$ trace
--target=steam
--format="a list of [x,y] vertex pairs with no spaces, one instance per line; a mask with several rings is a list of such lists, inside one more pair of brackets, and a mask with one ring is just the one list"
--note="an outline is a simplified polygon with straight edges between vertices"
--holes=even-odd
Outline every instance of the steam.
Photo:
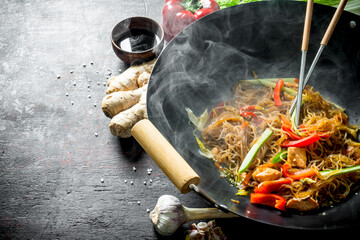
[[[157,119],[163,119],[157,127],[172,136],[171,141],[175,145],[184,143],[184,135],[189,133],[183,129],[188,128],[185,107],[189,107],[199,116],[206,108],[210,108],[222,101],[231,97],[231,87],[240,80],[253,78],[252,71],[256,72],[259,77],[282,77],[293,76],[297,77],[299,65],[297,65],[299,54],[290,54],[300,52],[301,30],[301,21],[289,16],[290,21],[285,30],[282,26],[284,21],[276,16],[283,10],[277,8],[270,20],[263,17],[267,15],[261,11],[271,12],[268,8],[258,12],[252,11],[248,13],[240,11],[239,16],[235,13],[244,6],[236,8],[228,8],[204,18],[189,26],[173,40],[161,55],[150,80],[155,79],[159,83],[149,89],[149,97],[148,102],[154,109],[150,111],[150,120],[153,116],[155,125]],[[288,48],[285,53],[275,49]],[[291,39],[284,44],[284,38]],[[295,28],[299,31],[289,31]],[[281,26],[277,29],[274,25]]]
[[[208,171],[215,169],[207,159],[208,165],[198,156],[195,139],[192,134],[193,129],[190,125],[185,111],[185,107],[192,109],[196,115],[200,115],[206,108],[210,109],[218,103],[231,97],[231,87],[240,80],[253,78],[252,71],[255,71],[260,78],[289,77],[298,77],[300,65],[301,42],[306,3],[292,2],[283,3],[275,2],[263,2],[249,4],[228,8],[203,18],[188,27],[170,42],[168,46],[161,55],[154,69],[150,81],[157,81],[148,90],[149,118],[177,149],[181,155],[186,156],[188,161],[195,165],[199,164]],[[334,102],[344,107],[343,99],[337,98],[328,91],[331,87],[328,83],[334,84],[341,79],[347,79],[343,62],[331,50],[327,50],[315,70],[309,83],[327,97],[334,97]],[[310,38],[307,66],[307,70],[319,46],[322,35],[327,26],[328,22],[325,18],[331,19],[331,12],[318,18],[327,24],[312,25],[312,32]],[[317,79],[324,79],[325,75],[327,80],[313,81]],[[295,9],[289,10],[289,5],[293,6]],[[314,7],[314,14],[319,7]]]

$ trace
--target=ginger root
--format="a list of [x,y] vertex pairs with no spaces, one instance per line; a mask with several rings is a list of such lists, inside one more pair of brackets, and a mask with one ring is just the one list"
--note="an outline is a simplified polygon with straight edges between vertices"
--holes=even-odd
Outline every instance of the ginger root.
[[110,130],[113,135],[125,138],[131,137],[131,129],[137,122],[147,117],[146,108],[146,96],[148,83],[152,69],[157,59],[139,65],[135,65],[130,67],[120,75],[110,78],[108,82],[108,87],[106,91],[106,95],[102,101],[102,109],[105,115],[111,119],[109,126]]
[[135,65],[130,67],[121,74],[113,77],[108,80],[108,87],[106,93],[107,94],[109,94],[113,92],[134,90],[144,85],[144,80],[140,78],[140,82],[138,82],[139,78],[139,76],[146,72],[149,76],[156,60],[155,58],[154,60],[140,64],[141,65]]
[[123,138],[126,138],[131,137],[131,130],[134,125],[139,121],[145,118],[147,118],[146,107],[146,93],[142,94],[139,102],[130,108],[126,110],[121,112],[114,117],[112,119],[109,126],[110,130],[113,135],[119,136]]
[[104,97],[102,103],[102,109],[104,113],[107,117],[112,118],[119,113],[131,107],[137,103],[137,101],[138,103],[143,92],[147,90],[147,84],[142,87],[134,90],[126,91],[122,91],[114,92]]

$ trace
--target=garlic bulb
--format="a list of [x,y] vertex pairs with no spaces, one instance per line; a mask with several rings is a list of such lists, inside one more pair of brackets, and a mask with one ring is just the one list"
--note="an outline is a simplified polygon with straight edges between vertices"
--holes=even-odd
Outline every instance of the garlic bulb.
[[[217,218],[226,218],[239,217],[232,213],[225,213],[216,208],[190,208],[186,207],[181,204],[179,199],[173,196],[169,195],[164,195],[159,198],[155,208],[151,211],[150,216],[155,228],[161,235],[168,236],[172,234],[184,223],[189,221],[193,221],[202,219]],[[200,226],[201,229],[201,223]]]
[[190,227],[190,230],[187,231],[186,240],[206,240],[210,239],[217,240],[225,240],[227,239],[222,230],[220,227],[216,227],[215,223],[215,219],[207,223],[205,222],[200,222],[197,224],[193,223]]
[[150,218],[154,224],[155,228],[161,235],[168,236],[174,233],[177,229],[180,226],[186,221],[186,217],[184,209],[179,199],[173,196],[169,195],[162,195],[158,200],[157,204],[150,214]]

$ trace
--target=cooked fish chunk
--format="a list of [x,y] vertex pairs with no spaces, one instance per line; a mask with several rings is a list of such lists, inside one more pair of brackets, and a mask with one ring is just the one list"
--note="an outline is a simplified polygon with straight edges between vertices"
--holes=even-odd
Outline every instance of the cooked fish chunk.
[[288,150],[288,154],[287,158],[289,162],[292,166],[303,168],[306,168],[307,159],[306,150],[305,148],[293,147],[289,147]]
[[319,207],[319,204],[311,197],[304,199],[295,199],[293,198],[288,201],[286,205],[286,208],[299,210],[300,211],[308,211],[316,209]]
[[257,168],[252,175],[252,178],[256,181],[260,183],[266,181],[275,180],[279,179],[282,175],[280,171],[276,170],[277,169],[269,168],[261,169]]

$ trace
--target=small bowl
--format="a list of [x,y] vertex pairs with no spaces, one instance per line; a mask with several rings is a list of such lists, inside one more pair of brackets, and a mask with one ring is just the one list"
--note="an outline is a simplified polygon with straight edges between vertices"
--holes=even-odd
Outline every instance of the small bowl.
[[113,49],[115,53],[121,60],[130,65],[148,61],[158,56],[161,52],[163,48],[164,44],[164,33],[163,29],[159,23],[152,19],[145,17],[132,17],[124,20],[115,25],[112,31],[111,36],[111,40]]

